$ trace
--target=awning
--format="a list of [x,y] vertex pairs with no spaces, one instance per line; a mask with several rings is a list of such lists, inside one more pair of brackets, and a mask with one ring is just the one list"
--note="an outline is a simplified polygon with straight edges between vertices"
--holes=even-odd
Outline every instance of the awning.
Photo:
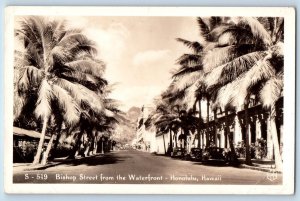
[[[31,130],[28,130],[16,127],[13,127],[13,134],[14,136],[25,137],[33,138],[38,139],[40,138],[41,133]],[[51,138],[49,136],[45,136],[45,139],[48,140]]]

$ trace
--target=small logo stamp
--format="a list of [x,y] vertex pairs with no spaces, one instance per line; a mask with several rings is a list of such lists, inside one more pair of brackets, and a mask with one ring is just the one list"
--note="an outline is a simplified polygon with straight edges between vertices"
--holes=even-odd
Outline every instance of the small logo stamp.
[[267,179],[273,182],[274,181],[277,179],[277,174],[278,176],[276,169],[273,167],[272,166],[270,172],[267,172]]

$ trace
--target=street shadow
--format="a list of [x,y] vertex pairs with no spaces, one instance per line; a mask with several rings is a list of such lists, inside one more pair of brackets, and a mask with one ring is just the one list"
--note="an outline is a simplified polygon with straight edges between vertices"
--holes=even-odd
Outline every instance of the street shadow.
[[128,158],[132,158],[131,157],[125,156],[118,156],[111,154],[105,154],[103,155],[99,155],[87,157],[80,158],[74,159],[70,159],[60,160],[60,162],[51,164],[51,163],[47,165],[36,169],[37,170],[45,170],[52,167],[56,167],[64,165],[71,166],[85,165],[90,166],[96,166],[110,164],[114,164],[119,163],[124,161]]
[[195,165],[210,166],[221,167],[225,167],[229,165],[222,161],[207,161],[205,162],[196,162],[192,163]]
[[228,163],[224,161],[218,160],[207,160],[209,161],[195,162],[192,164],[197,165],[207,166],[220,167],[232,167],[237,168],[241,165],[238,163]]

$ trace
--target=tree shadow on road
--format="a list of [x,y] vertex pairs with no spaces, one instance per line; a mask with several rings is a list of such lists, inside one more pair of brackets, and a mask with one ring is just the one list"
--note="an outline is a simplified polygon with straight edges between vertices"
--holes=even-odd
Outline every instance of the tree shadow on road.
[[233,167],[238,168],[239,166],[239,164],[229,164],[223,161],[215,160],[208,160],[210,161],[200,162],[195,162],[192,164],[197,165],[209,166],[218,167]]
[[114,164],[119,163],[123,161],[127,158],[131,158],[132,157],[124,156],[116,156],[112,154],[107,154],[103,155],[98,155],[94,156],[86,157],[75,159],[66,159],[57,163],[49,163],[48,165],[41,167],[40,167],[35,170],[45,170],[52,167],[57,167],[62,165],[73,166],[83,165],[92,166],[96,166],[110,164]]

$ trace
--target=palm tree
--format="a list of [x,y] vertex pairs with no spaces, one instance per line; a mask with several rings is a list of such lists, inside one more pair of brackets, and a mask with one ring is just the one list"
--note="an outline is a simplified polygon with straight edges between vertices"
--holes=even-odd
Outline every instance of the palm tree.
[[[214,91],[214,106],[218,106],[225,107],[230,106],[237,107],[244,104],[245,108],[246,136],[246,141],[249,140],[249,133],[248,115],[247,117],[250,96],[257,95],[264,107],[270,109],[271,127],[271,133],[274,146],[276,167],[281,169],[282,165],[282,161],[279,150],[279,145],[275,123],[275,102],[282,96],[283,84],[283,52],[282,48],[283,44],[283,18],[232,18],[226,26],[230,27],[218,36],[218,42],[215,47],[213,52],[208,53],[208,58],[215,58],[217,65],[210,65],[207,71],[206,82],[208,88]],[[250,164],[251,160],[248,152],[246,162]],[[249,144],[246,143],[248,151],[249,153]]]
[[[150,122],[150,124],[155,126],[157,131],[158,136],[159,135],[163,135],[164,145],[165,146],[165,142],[164,135],[165,133],[169,133],[170,143],[168,150],[172,153],[173,145],[172,139],[174,138],[175,140],[175,144],[177,147],[177,132],[180,126],[180,121],[179,106],[175,106],[170,104],[167,99],[163,98],[163,93],[160,98],[156,100],[156,107],[154,111],[149,115],[148,120],[146,120],[146,122]],[[165,155],[166,153],[167,155],[167,151],[165,147]],[[173,138],[172,135],[172,131],[173,133]]]
[[[209,146],[209,122],[211,92],[207,90],[204,80],[205,80],[205,71],[204,67],[207,68],[206,61],[204,61],[207,52],[211,51],[215,44],[218,38],[218,34],[226,27],[223,23],[228,19],[219,17],[201,18],[197,18],[201,38],[201,42],[196,41],[192,42],[184,39],[177,39],[192,50],[192,53],[182,55],[178,60],[180,67],[173,75],[174,81],[173,85],[176,90],[173,94],[182,94],[176,97],[186,99],[183,101],[191,104],[187,104],[189,108],[199,100],[199,117],[202,118],[201,111],[201,100],[206,99],[207,120],[206,135],[206,145]],[[200,127],[198,133],[199,143],[200,141]],[[201,122],[198,127],[202,126]]]
[[[81,144],[80,140],[84,133],[87,133],[87,136],[93,144],[95,143],[95,139],[98,132],[98,131],[103,132],[110,132],[115,126],[115,125],[119,123],[118,119],[119,119],[122,112],[118,109],[119,105],[118,101],[110,98],[108,98],[109,93],[111,93],[111,86],[109,85],[104,87],[103,86],[102,93],[103,109],[101,112],[97,113],[92,110],[86,110],[84,114],[83,112],[82,118],[78,126],[80,131],[78,136],[76,136],[76,142],[72,152],[70,153],[69,158],[75,158],[75,155],[79,148]],[[86,114],[88,115],[83,115]],[[95,131],[97,132],[92,132]]]
[[103,104],[101,96],[101,88],[106,82],[102,77],[105,65],[102,61],[96,59],[96,50],[93,43],[79,30],[66,29],[64,22],[54,20],[49,22],[45,18],[39,17],[28,17],[20,22],[20,27],[15,31],[16,35],[23,43],[23,51],[18,52],[19,56],[16,60],[16,66],[21,67],[19,71],[19,76],[15,85],[15,96],[16,100],[21,99],[15,105],[15,119],[26,109],[33,111],[38,119],[42,121],[42,130],[37,152],[33,162],[33,164],[39,163],[42,149],[49,119],[54,110],[63,115],[64,123],[72,127],[79,122],[83,110],[89,109],[97,113],[103,111]]

